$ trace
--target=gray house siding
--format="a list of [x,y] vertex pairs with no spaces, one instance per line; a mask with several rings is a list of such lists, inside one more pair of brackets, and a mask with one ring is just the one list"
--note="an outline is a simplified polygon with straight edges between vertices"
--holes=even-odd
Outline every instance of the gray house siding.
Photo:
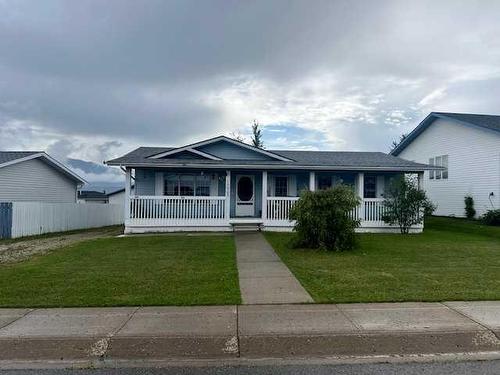
[[155,171],[152,169],[137,169],[135,176],[135,194],[140,195],[155,195]]
[[224,141],[218,142],[199,147],[197,149],[223,159],[230,160],[275,160],[261,153],[232,144]]
[[23,201],[31,201],[55,203],[75,203],[77,192],[77,182],[67,177],[62,173],[38,159],[33,159],[0,168],[0,201],[8,202]]

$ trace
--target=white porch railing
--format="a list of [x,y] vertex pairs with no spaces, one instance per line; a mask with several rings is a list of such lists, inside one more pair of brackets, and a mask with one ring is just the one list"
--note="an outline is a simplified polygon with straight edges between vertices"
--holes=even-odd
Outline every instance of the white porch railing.
[[215,226],[227,223],[228,219],[225,216],[225,210],[226,198],[223,196],[190,196],[186,197],[182,196],[136,196],[129,199],[129,217],[126,225],[149,226]]
[[[126,226],[153,227],[210,227],[229,226],[230,220],[228,216],[229,210],[226,210],[228,202],[225,196],[192,197],[166,196],[134,196],[129,199],[129,216],[126,220]],[[265,226],[278,228],[279,227],[288,228],[293,227],[294,222],[289,219],[290,210],[299,199],[299,197],[268,197],[264,200],[266,214],[263,220]],[[350,216],[361,221],[360,228],[386,228],[391,227],[382,220],[386,210],[383,198],[364,198],[358,208],[351,211]]]
[[383,221],[383,216],[386,212],[386,208],[384,205],[384,198],[364,198],[362,202],[361,209],[363,210],[362,215],[363,221],[380,222],[385,224]]
[[267,215],[266,220],[271,221],[286,222],[290,223],[289,218],[289,214],[291,209],[299,197],[267,197]]

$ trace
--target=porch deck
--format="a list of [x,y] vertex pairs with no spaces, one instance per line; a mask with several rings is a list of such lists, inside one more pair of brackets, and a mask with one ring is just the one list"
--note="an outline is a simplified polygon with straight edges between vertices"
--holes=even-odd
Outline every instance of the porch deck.
[[[125,223],[127,233],[161,232],[178,231],[231,231],[233,224],[261,224],[262,230],[277,231],[291,231],[295,223],[288,218],[291,209],[299,197],[264,197],[262,217],[231,217],[229,207],[229,197],[225,196],[188,197],[180,196],[133,196],[129,198],[128,217]],[[383,232],[398,231],[398,228],[387,224],[383,221],[384,207],[382,198],[363,198],[361,204],[350,214],[355,218],[360,219],[361,223],[358,232]],[[423,225],[413,227],[413,232],[422,231]]]

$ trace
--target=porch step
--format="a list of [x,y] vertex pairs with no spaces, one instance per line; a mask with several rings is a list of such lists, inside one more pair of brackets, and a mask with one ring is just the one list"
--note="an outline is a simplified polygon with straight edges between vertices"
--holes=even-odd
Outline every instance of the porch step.
[[237,224],[235,223],[236,224],[231,224],[234,232],[251,232],[260,231],[261,229],[261,224],[259,223],[252,224],[246,223]]
[[231,218],[230,223],[233,229],[233,231],[259,231],[261,230],[261,226],[264,222],[260,219],[252,218],[242,218],[240,219],[232,219]]

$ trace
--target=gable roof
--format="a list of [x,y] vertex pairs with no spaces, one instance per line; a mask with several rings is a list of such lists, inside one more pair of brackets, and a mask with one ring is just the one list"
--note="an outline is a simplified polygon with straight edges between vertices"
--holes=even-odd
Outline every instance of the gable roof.
[[170,159],[154,159],[149,157],[174,149],[170,147],[163,148],[159,147],[141,147],[119,158],[105,162],[109,165],[135,167],[215,168],[221,169],[234,168],[250,169],[255,168],[280,169],[300,169],[323,170],[333,169],[342,170],[372,170],[421,171],[431,169],[442,169],[439,167],[434,167],[410,161],[380,152],[319,151],[270,150],[270,152],[290,161],[272,160],[267,161],[257,160],[216,160],[202,159],[192,160]]
[[70,169],[63,164],[42,151],[0,151],[0,168],[30,160],[39,158],[71,179],[76,181],[80,184],[86,183],[86,181]]
[[198,147],[205,146],[214,143],[222,141],[230,143],[246,149],[249,149],[253,151],[267,156],[274,159],[284,161],[290,161],[290,160],[282,156],[276,154],[271,151],[269,151],[252,146],[225,136],[220,136],[191,144],[177,148],[174,148],[167,151],[161,152],[156,155],[149,156],[154,159],[162,158],[166,156],[173,155],[180,152],[187,151],[195,153],[208,159],[215,160],[223,160],[215,156],[202,151],[195,149]]
[[397,156],[412,142],[437,119],[447,119],[455,121],[468,126],[477,127],[500,132],[500,115],[491,115],[475,114],[457,113],[435,112],[431,112],[403,141],[399,143],[395,149],[391,151],[391,154]]

